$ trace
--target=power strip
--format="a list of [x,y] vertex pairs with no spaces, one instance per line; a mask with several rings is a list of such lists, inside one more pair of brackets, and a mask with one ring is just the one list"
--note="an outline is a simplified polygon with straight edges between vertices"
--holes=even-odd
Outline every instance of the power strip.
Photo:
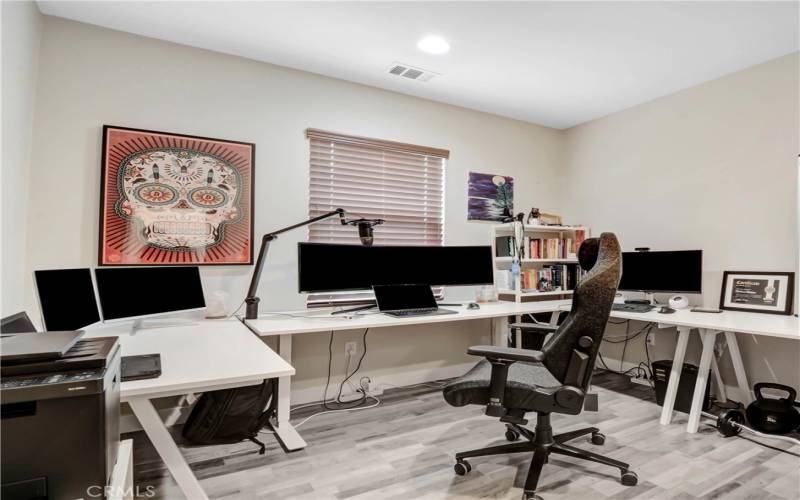
[[650,387],[650,382],[647,378],[641,377],[631,377],[630,379],[632,383],[633,383]]

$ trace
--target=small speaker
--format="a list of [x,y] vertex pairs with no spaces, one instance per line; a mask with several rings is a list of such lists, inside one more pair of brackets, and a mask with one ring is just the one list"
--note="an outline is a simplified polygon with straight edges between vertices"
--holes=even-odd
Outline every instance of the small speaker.
[[686,296],[678,295],[673,295],[669,300],[669,304],[671,308],[676,309],[685,309],[689,307],[689,302]]

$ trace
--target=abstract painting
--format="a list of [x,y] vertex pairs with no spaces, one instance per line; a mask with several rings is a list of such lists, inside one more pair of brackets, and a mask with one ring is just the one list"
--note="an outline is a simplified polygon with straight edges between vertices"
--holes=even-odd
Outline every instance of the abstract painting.
[[507,176],[469,172],[468,191],[468,220],[499,221],[503,219],[504,213],[513,214],[513,177]]
[[99,265],[244,265],[252,263],[253,225],[253,185],[255,144],[111,126],[105,125],[103,135],[99,254]]

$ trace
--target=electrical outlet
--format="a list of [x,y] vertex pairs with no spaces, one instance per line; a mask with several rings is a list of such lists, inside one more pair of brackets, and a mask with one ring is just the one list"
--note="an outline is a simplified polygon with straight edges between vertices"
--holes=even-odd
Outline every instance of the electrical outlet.
[[647,344],[651,346],[655,346],[655,335],[651,332],[650,331],[647,335],[646,340]]
[[369,394],[370,392],[370,386],[371,380],[370,378],[365,376],[360,379],[359,383],[362,390],[364,394]]
[[354,356],[357,352],[357,343],[355,342],[348,342],[344,344],[344,348],[345,354],[346,355]]

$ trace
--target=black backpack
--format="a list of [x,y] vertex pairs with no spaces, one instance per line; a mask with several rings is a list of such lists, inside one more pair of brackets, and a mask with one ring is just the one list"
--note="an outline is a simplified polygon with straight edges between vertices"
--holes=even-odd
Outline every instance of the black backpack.
[[268,423],[270,418],[275,414],[274,379],[268,379],[257,385],[207,392],[202,394],[192,410],[182,430],[183,437],[192,444],[203,445],[233,443],[247,439],[261,446],[258,454],[265,454],[265,444],[257,439],[258,432]]

